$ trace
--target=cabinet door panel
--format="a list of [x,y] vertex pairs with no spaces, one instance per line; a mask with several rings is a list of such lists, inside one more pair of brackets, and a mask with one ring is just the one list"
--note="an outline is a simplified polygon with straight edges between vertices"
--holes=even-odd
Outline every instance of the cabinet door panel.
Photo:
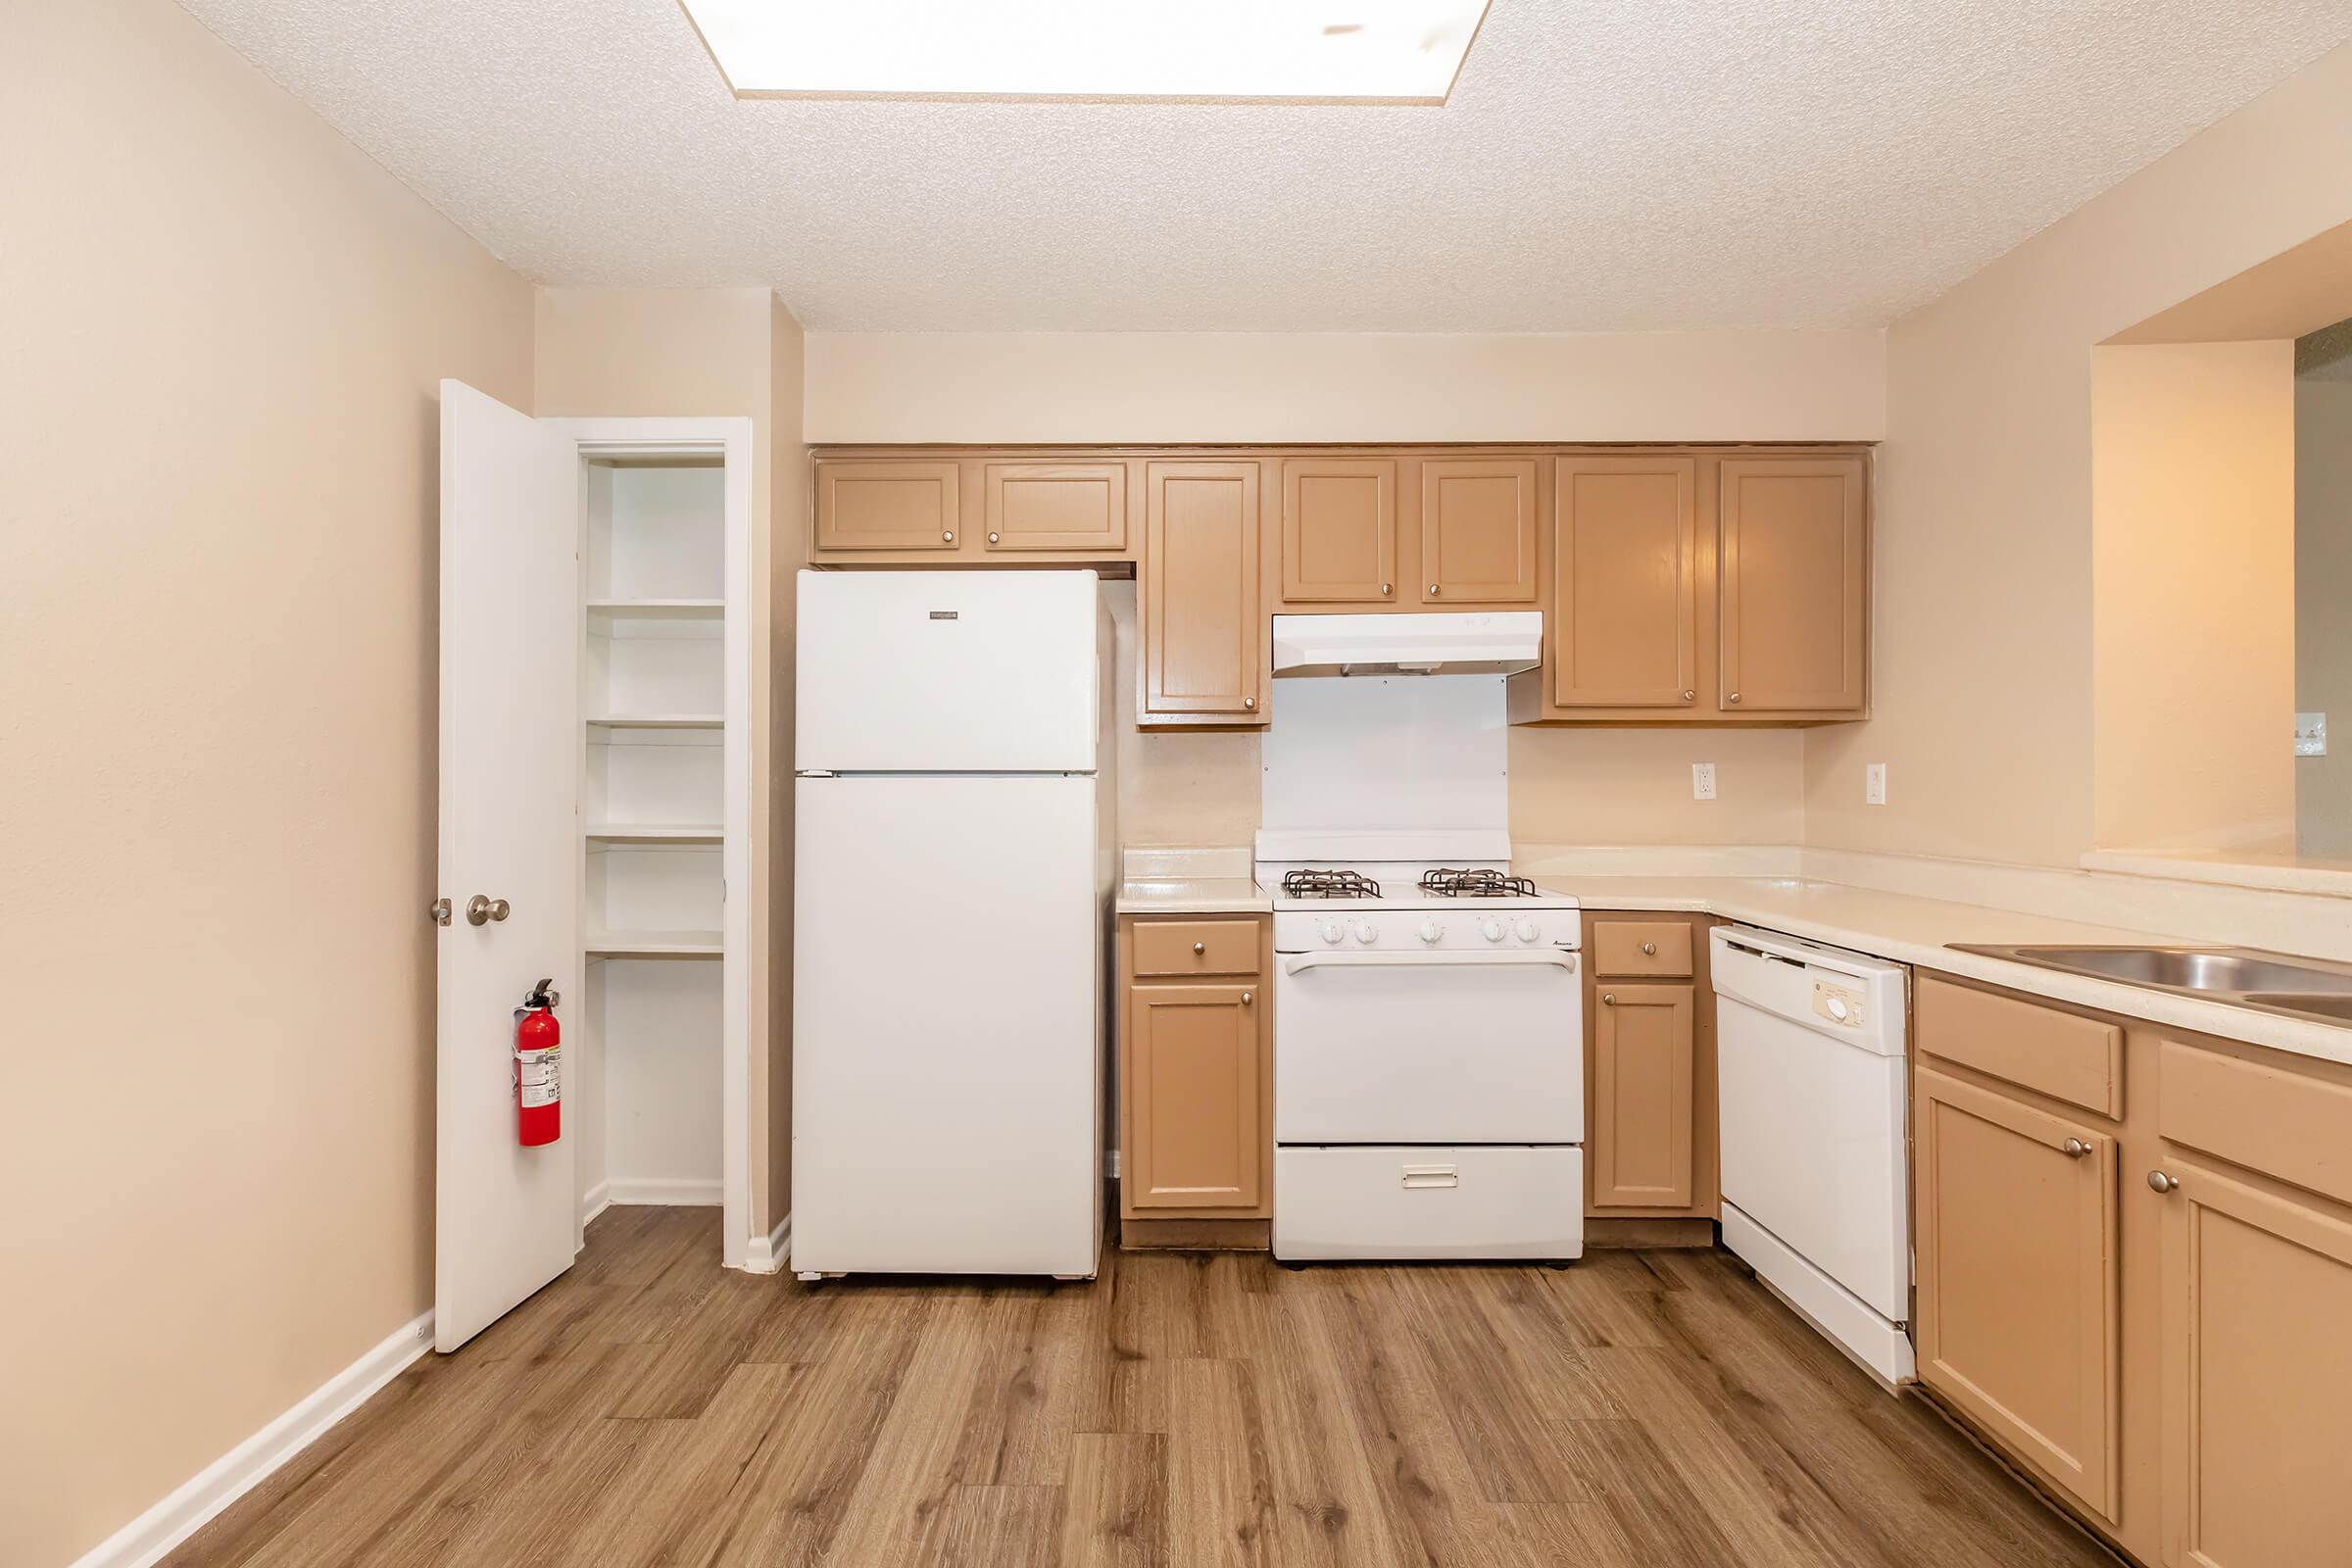
[[1866,699],[1867,567],[1863,462],[1860,458],[1727,459],[1721,466],[1720,529],[1720,671],[1723,708],[1741,711],[1860,710]]
[[1556,707],[1688,707],[1696,700],[1697,624],[1696,461],[1687,457],[1576,457],[1558,459],[1553,526],[1553,702]]
[[1691,985],[1605,984],[1598,993],[1594,1034],[1594,1103],[1590,1132],[1593,1161],[1592,1203],[1605,1206],[1688,1208],[1693,1196],[1693,1110],[1694,989]]
[[2110,1135],[1926,1068],[1916,1073],[1917,1346],[1921,1378],[2080,1502],[2112,1525],[2117,1519],[2118,1270],[2115,1139]]
[[1140,718],[1192,715],[1202,721],[1262,722],[1264,663],[1258,583],[1259,469],[1255,463],[1151,463],[1147,468],[1147,556],[1143,587]]
[[985,548],[991,552],[1125,550],[1127,535],[1127,465],[1122,462],[1092,463],[990,463],[984,467]]
[[1537,466],[1534,459],[1432,460],[1422,463],[1422,601],[1431,604],[1533,602],[1537,597]]
[[1261,1059],[1256,987],[1205,985],[1137,985],[1130,988],[1129,1077],[1121,1089],[1127,1100],[1131,1141],[1122,1186],[1125,1202],[1134,1211],[1172,1208],[1251,1211],[1261,1208],[1265,1196],[1260,1097]]
[[815,466],[816,496],[815,542],[819,550],[955,551],[957,547],[959,500],[958,466],[954,462],[820,460]]
[[1394,602],[1396,565],[1396,465],[1393,460],[1295,459],[1284,462],[1282,598],[1292,602]]
[[2352,1546],[2352,1224],[2325,1206],[2281,1198],[2169,1155],[2163,1168],[2180,1186],[2164,1197],[2162,1279],[2164,1561],[2175,1568],[2335,1568]]

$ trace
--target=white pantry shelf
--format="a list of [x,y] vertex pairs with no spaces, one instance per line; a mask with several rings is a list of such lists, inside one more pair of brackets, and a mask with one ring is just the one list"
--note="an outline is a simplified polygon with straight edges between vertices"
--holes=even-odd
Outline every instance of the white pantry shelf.
[[590,715],[586,721],[590,728],[662,730],[717,730],[723,728],[723,716],[715,713],[641,713]]
[[600,823],[588,825],[584,836],[590,843],[721,843],[725,835],[720,824],[674,824]]
[[666,957],[718,957],[723,956],[722,934],[718,931],[648,930],[634,931],[590,932],[585,952],[591,958]]
[[590,599],[585,606],[590,615],[610,620],[630,619],[722,619],[724,612],[724,601],[719,599],[681,598]]

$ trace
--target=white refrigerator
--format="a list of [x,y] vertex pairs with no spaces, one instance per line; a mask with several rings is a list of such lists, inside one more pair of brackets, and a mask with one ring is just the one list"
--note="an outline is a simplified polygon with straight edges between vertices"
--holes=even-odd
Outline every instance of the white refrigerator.
[[791,1260],[802,1277],[865,1272],[1094,1276],[1102,1236],[1106,965],[1115,835],[1110,705],[1111,626],[1093,571],[801,571],[798,580]]

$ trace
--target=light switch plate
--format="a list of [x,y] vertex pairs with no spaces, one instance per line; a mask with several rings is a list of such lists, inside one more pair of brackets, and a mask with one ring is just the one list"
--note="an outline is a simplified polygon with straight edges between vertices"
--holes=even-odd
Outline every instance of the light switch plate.
[[1693,800],[1708,801],[1716,798],[1716,782],[1715,765],[1712,761],[1694,762],[1691,766]]
[[1883,762],[1866,763],[1865,804],[1873,806],[1885,806],[1886,802],[1886,764]]
[[2328,756],[2327,716],[2325,712],[2298,712],[2295,716],[2294,757],[2324,757]]

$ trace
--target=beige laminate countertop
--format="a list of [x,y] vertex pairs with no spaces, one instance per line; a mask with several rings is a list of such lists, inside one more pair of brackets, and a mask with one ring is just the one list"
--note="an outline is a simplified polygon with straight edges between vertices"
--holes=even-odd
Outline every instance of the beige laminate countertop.
[[1260,913],[1271,909],[1271,898],[1250,877],[1200,877],[1185,879],[1141,879],[1122,882],[1116,897],[1115,911],[1119,914],[1230,913]]
[[1817,881],[1747,878],[1537,875],[1540,886],[1576,898],[1587,910],[1677,910],[1697,912],[2123,1015],[2332,1061],[2352,1063],[2352,1030],[1948,950],[1950,943],[2211,946],[2177,936],[2110,927]]

